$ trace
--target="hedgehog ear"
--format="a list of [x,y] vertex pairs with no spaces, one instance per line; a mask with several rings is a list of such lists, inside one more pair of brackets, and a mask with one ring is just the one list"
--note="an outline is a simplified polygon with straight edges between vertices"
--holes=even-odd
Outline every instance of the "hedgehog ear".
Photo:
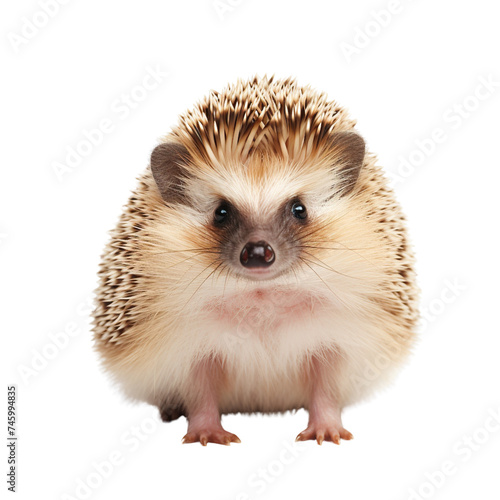
[[335,164],[335,168],[339,175],[341,184],[338,192],[343,196],[349,194],[353,189],[357,181],[361,169],[363,165],[365,154],[365,141],[358,133],[351,131],[337,132],[332,136],[331,148]]
[[186,174],[183,168],[189,161],[189,154],[187,150],[184,146],[177,143],[170,143],[166,142],[159,145],[152,151],[150,164],[153,176],[162,197],[167,202],[175,202],[182,203],[186,198],[184,191]]

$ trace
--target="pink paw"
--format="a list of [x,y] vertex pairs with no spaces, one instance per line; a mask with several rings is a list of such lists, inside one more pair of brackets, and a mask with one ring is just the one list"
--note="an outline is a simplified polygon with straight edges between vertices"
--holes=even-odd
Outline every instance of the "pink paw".
[[320,446],[325,441],[330,441],[336,444],[340,444],[340,440],[352,440],[354,436],[340,425],[332,424],[327,424],[315,423],[310,425],[296,437],[296,441],[316,440]]
[[233,442],[236,443],[240,443],[241,441],[236,435],[226,431],[221,426],[220,428],[212,429],[188,430],[188,433],[184,437],[182,441],[184,443],[191,443],[200,442],[204,446],[206,446],[208,442],[217,444],[228,445]]

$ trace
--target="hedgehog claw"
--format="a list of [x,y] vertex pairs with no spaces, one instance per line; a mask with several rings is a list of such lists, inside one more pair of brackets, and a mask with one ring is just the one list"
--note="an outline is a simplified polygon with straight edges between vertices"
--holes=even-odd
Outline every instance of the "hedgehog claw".
[[227,432],[222,427],[215,429],[204,429],[199,431],[193,430],[188,430],[188,433],[183,437],[182,443],[186,444],[198,442],[203,446],[207,446],[208,443],[214,443],[228,446],[232,443],[241,443],[240,439],[234,434]]
[[330,441],[340,446],[341,440],[349,440],[353,439],[353,435],[341,426],[333,424],[310,423],[309,426],[296,437],[296,441],[316,440],[319,446],[325,441]]

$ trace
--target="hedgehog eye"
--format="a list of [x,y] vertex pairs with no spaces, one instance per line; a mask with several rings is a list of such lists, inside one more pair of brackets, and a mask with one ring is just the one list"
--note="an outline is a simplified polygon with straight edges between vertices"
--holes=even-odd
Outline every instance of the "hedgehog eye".
[[303,220],[307,219],[307,213],[305,205],[304,205],[300,202],[295,202],[292,206],[291,211],[293,216],[298,219]]
[[223,203],[215,210],[214,215],[214,221],[218,224],[222,224],[226,222],[229,216],[229,207],[227,204]]

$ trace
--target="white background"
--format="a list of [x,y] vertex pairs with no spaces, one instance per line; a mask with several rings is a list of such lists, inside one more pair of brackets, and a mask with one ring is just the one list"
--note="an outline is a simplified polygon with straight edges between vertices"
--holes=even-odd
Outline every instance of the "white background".
[[[124,498],[284,499],[289,498],[403,500],[421,498],[452,499],[499,499],[500,427],[488,415],[500,412],[498,298],[498,221],[500,81],[498,12],[493,1],[401,1],[394,14],[376,14],[397,4],[387,1],[221,1],[219,12],[211,1],[68,1],[42,27],[26,27],[30,21],[45,22],[36,0],[4,3],[1,18],[2,45],[0,226],[2,375],[2,432],[5,436],[6,385],[18,385],[18,497],[23,499]],[[394,385],[373,399],[344,412],[344,423],[356,438],[341,445],[305,443],[294,454],[284,451],[306,424],[307,414],[268,416],[229,416],[222,419],[227,429],[238,434],[243,443],[232,447],[180,445],[187,426],[184,419],[162,425],[153,407],[128,405],[99,369],[92,347],[86,302],[96,285],[96,269],[108,235],[160,136],[167,133],[180,114],[211,90],[254,74],[298,77],[299,84],[310,84],[348,108],[371,149],[395,180],[396,193],[407,215],[417,258],[425,321],[416,353]],[[114,127],[73,170],[58,178],[53,163],[64,162],[68,147],[74,147],[106,117]],[[170,74],[151,90],[128,112],[116,102],[141,83],[149,66]],[[98,476],[93,464],[108,461],[111,456],[122,460]],[[59,333],[68,344],[56,351],[52,338]],[[436,128],[442,130],[440,144],[428,145]],[[417,140],[427,144],[427,156],[418,153]],[[480,79],[498,82],[487,93]],[[449,461],[453,474],[436,473]],[[402,158],[412,158],[413,166],[402,168]],[[357,51],[346,57],[347,43]],[[142,428],[140,437],[132,437],[136,426]],[[6,464],[6,446],[0,458]],[[81,481],[92,484],[87,492]]]

